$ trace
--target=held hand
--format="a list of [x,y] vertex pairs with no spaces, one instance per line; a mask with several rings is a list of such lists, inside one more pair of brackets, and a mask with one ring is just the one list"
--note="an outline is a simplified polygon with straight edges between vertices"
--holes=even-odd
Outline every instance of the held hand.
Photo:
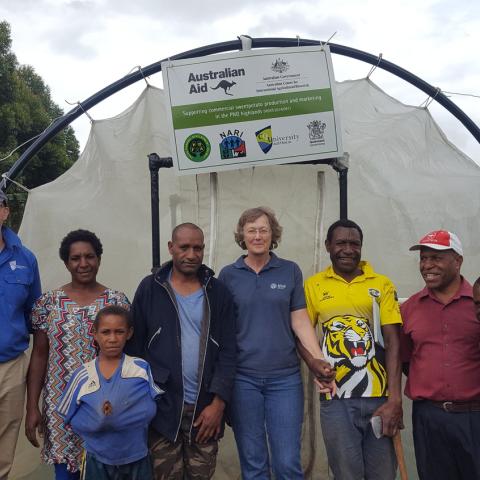
[[382,419],[382,434],[389,437],[393,437],[399,430],[404,428],[403,421],[403,414],[402,405],[400,400],[394,400],[388,399],[385,403],[380,406],[373,414],[372,416],[380,416]]
[[36,434],[38,429],[39,436],[43,439],[44,433],[44,427],[41,414],[38,406],[30,410],[27,410],[25,424],[25,432],[26,436],[30,442],[33,446],[39,448],[40,446]]
[[333,397],[336,393],[336,382],[334,381],[326,383],[327,382],[322,382],[318,379],[314,377],[314,382],[317,387],[317,391],[322,394],[329,394]]
[[335,379],[336,371],[330,364],[330,363],[325,360],[321,359],[312,359],[310,363],[309,362],[309,367],[312,372],[319,381],[323,383],[330,383]]
[[201,444],[206,443],[213,438],[217,439],[221,430],[221,423],[225,406],[225,402],[220,397],[216,396],[215,397],[211,404],[204,408],[193,424],[194,427],[199,427],[199,429],[195,441]]

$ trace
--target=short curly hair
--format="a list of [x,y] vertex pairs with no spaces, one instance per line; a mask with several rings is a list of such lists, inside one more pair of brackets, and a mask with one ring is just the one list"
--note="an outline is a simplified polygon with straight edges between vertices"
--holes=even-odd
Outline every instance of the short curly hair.
[[340,219],[330,225],[328,229],[326,238],[326,242],[331,243],[335,229],[340,227],[356,229],[358,231],[360,238],[360,243],[363,244],[363,233],[361,228],[358,224],[353,221],[346,219]]
[[92,326],[95,331],[98,331],[99,327],[101,321],[105,316],[110,315],[118,316],[124,319],[128,329],[133,328],[133,321],[130,312],[125,308],[119,305],[108,305],[99,310],[95,318]]
[[102,244],[97,236],[93,232],[86,230],[82,229],[78,229],[70,232],[64,237],[61,243],[59,250],[59,255],[63,262],[67,264],[70,253],[70,248],[73,243],[78,242],[86,242],[91,244],[96,254],[96,256],[100,258],[103,253],[103,248]]
[[260,206],[253,208],[244,211],[239,218],[234,236],[236,242],[242,249],[246,250],[247,248],[244,239],[243,229],[246,223],[250,223],[255,221],[260,217],[264,215],[267,217],[272,233],[272,241],[270,246],[270,250],[277,248],[281,240],[282,230],[283,230],[278,221],[273,210],[267,207]]

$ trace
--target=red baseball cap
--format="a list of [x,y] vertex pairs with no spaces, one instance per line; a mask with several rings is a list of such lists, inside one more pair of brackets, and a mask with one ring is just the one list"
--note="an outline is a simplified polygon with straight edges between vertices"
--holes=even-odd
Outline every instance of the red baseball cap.
[[419,250],[423,247],[425,247],[437,250],[446,250],[450,249],[463,256],[463,251],[461,243],[458,237],[454,233],[444,230],[436,230],[438,231],[433,231],[427,234],[421,238],[418,244],[412,246],[409,250],[413,251],[415,250]]

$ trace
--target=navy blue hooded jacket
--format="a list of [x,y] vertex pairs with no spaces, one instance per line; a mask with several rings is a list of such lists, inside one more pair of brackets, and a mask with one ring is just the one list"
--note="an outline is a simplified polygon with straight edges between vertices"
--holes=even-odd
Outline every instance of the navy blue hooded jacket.
[[[180,325],[174,291],[167,280],[172,267],[172,261],[162,266],[158,272],[144,278],[137,289],[132,305],[134,332],[132,339],[127,344],[126,353],[143,358],[149,363],[155,383],[165,392],[157,401],[157,413],[151,424],[157,432],[171,441],[176,440],[180,426],[184,400]],[[194,416],[195,420],[203,409],[211,403],[216,394],[228,404],[231,398],[236,366],[236,339],[234,306],[232,297],[228,289],[213,276],[214,272],[203,264],[199,270],[198,275],[206,296],[204,320],[200,341],[199,388]],[[194,440],[197,432],[192,423],[190,438]],[[222,421],[222,433],[225,425]]]

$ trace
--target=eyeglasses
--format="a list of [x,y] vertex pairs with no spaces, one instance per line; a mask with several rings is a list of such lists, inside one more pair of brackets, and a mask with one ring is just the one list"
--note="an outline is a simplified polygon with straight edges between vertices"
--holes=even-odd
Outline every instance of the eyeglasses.
[[271,230],[266,228],[249,228],[244,232],[246,236],[252,237],[256,235],[257,233],[261,236],[268,236],[271,232]]

